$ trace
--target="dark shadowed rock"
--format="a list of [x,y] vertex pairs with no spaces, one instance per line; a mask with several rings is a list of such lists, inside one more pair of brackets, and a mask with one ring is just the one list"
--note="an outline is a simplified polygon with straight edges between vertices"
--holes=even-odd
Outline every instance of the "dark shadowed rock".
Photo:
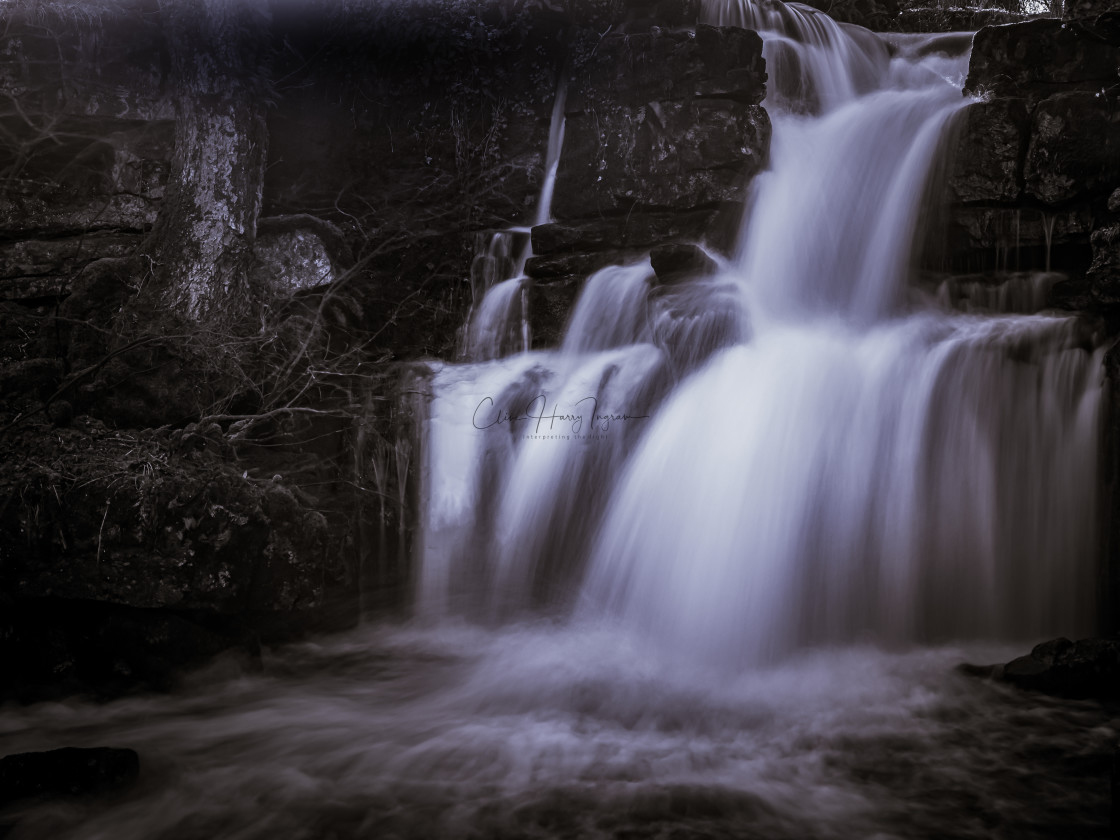
[[[1042,101],[1034,112],[1024,167],[1025,188],[1028,194],[1047,204],[1055,205],[1082,196],[1109,192],[1115,184],[1120,183],[1120,109],[1108,102],[1109,96],[1098,92],[1080,92],[1057,94]],[[1120,58],[1120,51],[1116,51],[1114,62]]]
[[1000,25],[1022,21],[1025,16],[1002,9],[990,8],[947,8],[940,5],[929,7],[904,8],[894,16],[884,22],[883,31],[911,32],[973,32],[987,26]]
[[983,92],[1025,97],[1035,101],[1053,93],[1066,92],[1074,89],[1097,90],[1115,85],[1117,81],[1117,36],[1113,21],[1103,20],[1066,22],[1055,19],[1040,19],[1011,25],[986,27],[976,34],[965,91],[974,94]]
[[735,175],[751,176],[765,165],[770,132],[769,119],[758,104],[766,91],[760,38],[754,33],[736,29],[700,26],[695,32],[654,30],[629,36],[607,36],[573,84],[567,108],[568,118],[553,207],[553,216],[562,221],[626,214],[637,209],[693,210],[740,198],[744,182]]
[[584,277],[608,265],[621,265],[642,255],[641,250],[623,250],[613,249],[589,253],[561,254],[548,256],[534,257],[527,261],[525,268],[526,274],[532,278],[542,280],[551,280],[576,277]]
[[1022,688],[1058,696],[1077,698],[1113,699],[1120,697],[1120,640],[1095,638],[1072,641],[1066,638],[1058,638],[1037,645],[1029,655],[1020,657],[1002,666],[962,666],[961,671],[974,676],[989,676]]
[[623,216],[572,222],[558,222],[534,227],[532,231],[533,254],[541,256],[563,253],[574,253],[627,248],[648,248],[666,241],[686,238],[697,239],[702,236],[712,217],[711,211],[704,210],[691,212],[666,212],[634,213]]
[[25,424],[4,441],[12,449],[0,478],[0,545],[5,546],[0,569],[0,590],[26,601],[49,599],[105,603],[144,610],[195,610],[214,615],[275,612],[295,614],[318,609],[343,561],[327,554],[328,528],[323,515],[313,508],[313,502],[275,476],[253,476],[242,466],[228,462],[228,441],[217,424],[162,433],[111,430],[85,416],[64,431]]
[[696,25],[700,7],[700,0],[624,0],[625,18],[623,22],[623,31],[642,31],[656,25],[675,27]]
[[665,283],[693,277],[707,276],[715,273],[718,267],[716,262],[699,247],[693,244],[670,244],[652,248],[650,255],[651,264],[659,281]]
[[109,793],[126,787],[135,781],[139,773],[139,758],[135,750],[107,748],[75,748],[71,747],[42,752],[9,755],[0,759],[0,805],[28,798],[47,796],[77,796]]
[[1087,204],[1076,204],[1061,210],[1046,212],[1032,206],[959,206],[953,209],[950,234],[957,239],[956,247],[963,251],[1003,251],[1011,269],[1045,268],[1045,245],[1048,238],[1053,250],[1069,245],[1085,246],[1094,224],[1094,214]]
[[1115,302],[1114,211],[1106,211],[1108,197],[1120,181],[1120,109],[1116,108],[1120,62],[1120,14],[1111,13],[1084,20],[1043,19],[982,29],[975,37],[966,91],[986,98],[970,108],[957,148],[950,185],[955,204],[950,212],[950,262],[963,270],[1059,270],[1071,279],[1055,292],[1052,304],[1071,309]]
[[5,663],[0,675],[0,699],[27,702],[75,695],[108,698],[136,690],[163,691],[174,689],[183,670],[195,667],[224,652],[242,669],[255,669],[259,663],[260,650],[258,636],[243,618],[123,607],[104,602],[52,599],[18,600],[0,596],[0,660]]
[[532,339],[535,347],[556,347],[562,343],[564,330],[582,287],[580,283],[569,274],[562,278],[551,282],[536,282],[532,287],[530,297],[530,318],[533,326]]
[[1120,303],[1120,220],[1106,226],[1101,227],[1094,231],[1091,237],[1092,261],[1087,275],[1087,279],[1098,301],[1108,304]]
[[966,202],[988,201],[1009,202],[1018,199],[1022,189],[1021,164],[1026,144],[1029,115],[1023,100],[1018,98],[1001,98],[995,100],[977,103],[967,109],[950,179],[950,186],[957,201]]

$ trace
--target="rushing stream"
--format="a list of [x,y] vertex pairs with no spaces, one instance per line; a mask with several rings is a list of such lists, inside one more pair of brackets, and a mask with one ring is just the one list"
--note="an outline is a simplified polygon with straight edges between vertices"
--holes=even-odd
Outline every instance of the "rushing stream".
[[0,715],[0,739],[11,751],[67,745],[129,744],[141,753],[141,782],[119,801],[56,803],[5,816],[22,820],[11,840],[325,840],[329,838],[487,838],[755,838],[766,840],[878,838],[1107,837],[1108,768],[1116,731],[1099,707],[1037,698],[956,675],[952,666],[965,658],[987,660],[1008,657],[1010,650],[938,649],[892,655],[861,647],[808,655],[773,668],[738,675],[668,664],[625,643],[613,630],[522,625],[495,632],[451,625],[433,631],[367,629],[350,637],[292,648],[266,660],[264,675],[201,682],[175,696],[127,699],[102,706],[46,703]]
[[[755,182],[736,254],[712,277],[658,284],[648,261],[605,269],[588,280],[559,349],[523,353],[520,262],[506,241],[486,258],[515,264],[516,275],[481,302],[468,339],[470,364],[433,364],[422,461],[423,519],[416,554],[416,620],[408,625],[368,627],[342,638],[267,652],[263,673],[206,673],[174,696],[8,708],[0,718],[6,751],[103,744],[137,748],[144,766],[140,785],[117,801],[26,807],[10,813],[14,838],[593,838],[845,838],[1106,836],[1108,762],[1118,732],[1099,705],[1038,698],[956,674],[957,662],[1007,660],[1041,637],[1092,633],[1101,351],[1076,319],[1037,312],[1048,279],[1024,275],[1027,292],[920,291],[911,272],[963,97],[967,38],[875,35],[797,6],[706,1],[707,20],[759,29],[765,41],[773,136],[771,169]],[[563,136],[561,96],[549,151],[551,170]]]

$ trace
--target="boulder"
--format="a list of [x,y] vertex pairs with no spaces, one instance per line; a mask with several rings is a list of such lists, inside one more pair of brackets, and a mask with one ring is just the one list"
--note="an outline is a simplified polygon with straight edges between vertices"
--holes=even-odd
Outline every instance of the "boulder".
[[1112,698],[1120,696],[1120,640],[1102,639],[1085,639],[1075,642],[1060,638],[1037,645],[1029,655],[1016,659],[1004,666],[1002,679],[1018,686],[1060,696],[1077,697]]
[[1066,638],[1058,638],[1036,645],[1028,655],[1017,658],[1006,664],[986,667],[962,666],[961,671],[969,675],[991,677],[1018,687],[1052,695],[1072,698],[1115,699],[1120,698],[1120,639],[1089,638],[1074,642]]

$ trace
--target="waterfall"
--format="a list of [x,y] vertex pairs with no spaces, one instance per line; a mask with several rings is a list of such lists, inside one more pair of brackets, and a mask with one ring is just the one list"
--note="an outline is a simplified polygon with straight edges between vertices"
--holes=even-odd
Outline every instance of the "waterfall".
[[657,650],[722,669],[770,663],[807,646],[872,640],[890,646],[958,639],[1022,639],[1092,631],[1102,350],[1077,318],[1039,313],[1048,278],[1026,280],[1026,292],[964,283],[929,295],[916,288],[914,267],[956,119],[969,102],[959,93],[969,58],[959,36],[911,36],[888,41],[798,4],[705,1],[708,22],[752,27],[762,34],[771,82],[765,104],[774,124],[771,168],[756,181],[733,261],[714,277],[659,285],[647,262],[603,270],[587,280],[560,349],[435,370],[427,428],[417,610],[430,619],[456,614],[492,621],[540,611],[609,627]]
[[[492,360],[519,351],[527,351],[531,344],[528,311],[528,290],[524,267],[533,253],[529,235],[531,228],[513,227],[490,235],[485,250],[476,247],[476,258],[472,267],[472,299],[479,302],[468,316],[461,345],[461,356],[470,361]],[[552,201],[563,142],[565,125],[566,80],[562,71],[551,113],[543,180],[536,207],[533,226],[550,222]]]

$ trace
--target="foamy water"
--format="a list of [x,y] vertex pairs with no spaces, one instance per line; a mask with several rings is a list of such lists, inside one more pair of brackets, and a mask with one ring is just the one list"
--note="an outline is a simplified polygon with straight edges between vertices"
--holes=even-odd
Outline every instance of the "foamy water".
[[673,658],[656,658],[615,629],[539,624],[488,631],[474,627],[376,628],[268,654],[264,673],[221,679],[200,677],[177,696],[128,698],[101,706],[73,702],[4,709],[0,730],[6,751],[92,745],[129,746],[141,753],[141,781],[119,800],[28,806],[0,818],[17,824],[10,837],[97,840],[308,838],[629,837],[857,838],[1102,836],[1107,820],[1107,767],[1117,733],[1107,714],[1095,705],[1034,697],[955,674],[956,662],[1007,659],[1010,649],[944,648],[888,653],[861,647],[810,650],[778,667],[734,675]]

